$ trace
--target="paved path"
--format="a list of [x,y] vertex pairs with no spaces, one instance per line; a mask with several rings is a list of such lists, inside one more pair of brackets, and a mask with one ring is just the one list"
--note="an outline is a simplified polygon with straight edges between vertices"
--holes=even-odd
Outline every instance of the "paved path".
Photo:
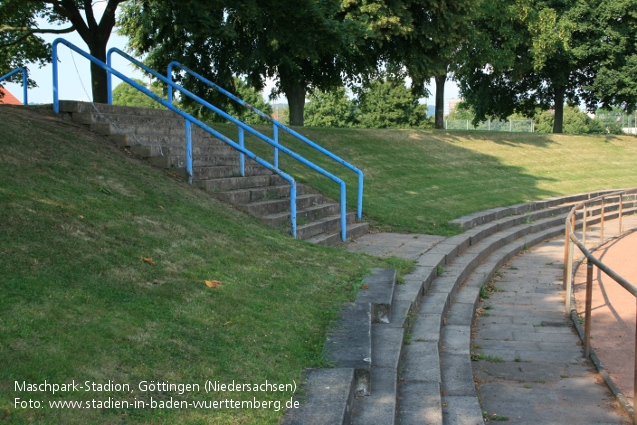
[[584,358],[581,343],[564,308],[564,292],[562,288],[563,237],[543,244],[517,257],[503,268],[494,282],[497,289],[481,305],[483,314],[475,319],[474,353],[480,353],[485,359],[472,364],[482,408],[491,417],[508,417],[508,423],[523,424],[629,424],[627,415],[620,410],[614,397],[600,379],[591,361]]
[[[501,269],[496,284],[497,290],[484,302],[474,325],[473,352],[483,359],[472,363],[482,409],[492,420],[507,419],[510,424],[563,424],[578,423],[627,424],[632,422],[618,405],[589,360],[584,358],[581,343],[564,311],[564,293],[562,286],[563,237],[540,245],[517,257]],[[438,236],[379,233],[367,235],[350,244],[348,250],[379,256],[398,256],[414,260],[444,239]],[[633,319],[635,302],[631,300]],[[594,240],[594,236],[589,234],[589,240]],[[632,354],[628,362],[632,364]]]

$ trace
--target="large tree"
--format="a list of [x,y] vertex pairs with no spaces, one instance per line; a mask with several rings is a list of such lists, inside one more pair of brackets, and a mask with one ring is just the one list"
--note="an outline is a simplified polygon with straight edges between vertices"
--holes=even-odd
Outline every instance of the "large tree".
[[[93,8],[94,0],[4,0],[0,5],[0,41],[1,65],[9,67],[35,60],[48,61],[48,47],[38,35],[44,33],[66,33],[77,31],[89,48],[89,52],[98,59],[105,62],[107,44],[116,21],[115,16],[118,5],[126,0],[108,0],[101,18],[97,21]],[[106,103],[107,97],[106,72],[92,63],[91,69],[93,101]],[[37,19],[42,19],[52,24],[68,25],[63,28],[38,28]]]
[[621,102],[626,106],[634,105],[637,86],[631,76],[635,69],[635,13],[637,2],[633,0],[614,2],[606,0],[593,0],[585,2],[570,0],[484,0],[474,21],[475,34],[465,45],[456,71],[462,95],[476,112],[475,124],[490,115],[502,118],[516,112],[532,117],[538,109],[554,111],[553,133],[562,133],[565,103],[572,105],[586,104],[588,110],[594,110],[600,101],[604,105]]
[[[221,85],[228,84],[233,73],[247,76],[247,82],[258,90],[262,89],[267,78],[272,78],[277,82],[273,95],[284,93],[288,100],[291,125],[303,125],[303,114],[306,92],[313,89],[328,90],[343,84],[343,78],[354,73],[365,60],[353,47],[366,31],[365,27],[346,17],[338,0],[288,0],[268,1],[246,0],[235,2],[230,6],[224,1],[184,0],[132,0],[124,9],[120,20],[121,32],[130,37],[130,46],[136,54],[148,54],[147,61],[151,67],[163,68],[170,59],[176,59]],[[197,88],[197,84],[186,78],[184,82],[187,87]]]
[[435,79],[436,90],[435,107],[435,128],[440,129],[444,128],[444,88],[447,77],[449,65],[454,61],[454,57],[462,42],[470,38],[471,30],[470,19],[474,15],[478,1],[474,0],[413,0],[406,3],[409,15],[410,31],[393,38],[389,44],[390,51],[388,55],[390,59],[405,66],[412,81],[412,92],[421,96],[429,93],[426,87],[431,78]]
[[603,107],[608,109],[612,106],[619,106],[629,113],[637,109],[637,40],[637,0],[617,0],[609,1],[598,0],[582,4],[574,10],[571,19],[580,23],[578,30],[579,43],[575,48],[575,54],[591,63],[591,70],[594,74],[593,81],[586,89],[587,104],[594,105],[596,101]]

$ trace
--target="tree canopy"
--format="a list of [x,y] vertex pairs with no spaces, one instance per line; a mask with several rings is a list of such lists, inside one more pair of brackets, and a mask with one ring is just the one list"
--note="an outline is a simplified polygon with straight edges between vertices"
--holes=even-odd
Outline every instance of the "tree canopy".
[[[4,0],[0,5],[0,66],[9,68],[23,65],[29,62],[39,61],[45,63],[50,61],[50,47],[37,34],[50,33],[68,33],[76,31],[87,45],[91,54],[101,61],[106,62],[106,47],[116,21],[115,15],[118,5],[125,0],[108,0],[102,16],[98,22],[94,13],[92,0]],[[106,103],[107,95],[106,72],[91,63],[92,90],[94,102]],[[49,24],[68,25],[62,29],[38,27],[37,19],[43,19]]]
[[461,58],[456,64],[455,71],[460,83],[461,94],[476,112],[476,122],[484,120],[487,115],[503,118],[517,111],[531,117],[539,110],[554,109],[553,133],[562,133],[564,120],[564,104],[577,105],[584,102],[589,110],[594,110],[600,102],[606,106],[620,102],[629,109],[635,105],[637,84],[629,77],[635,55],[635,0],[626,0],[617,3],[604,0],[582,2],[555,0],[483,0],[474,23],[474,36],[464,44]]
[[[259,1],[247,0],[235,2],[230,8],[227,2],[195,0],[132,0],[125,5],[119,22],[121,33],[129,37],[131,47],[137,55],[148,54],[146,61],[154,68],[164,68],[169,60],[175,59],[221,85],[229,86],[233,74],[246,75],[249,85],[261,91],[267,78],[275,78],[276,86],[273,95],[284,93],[290,106],[290,125],[303,125],[303,113],[306,93],[314,88],[328,90],[343,84],[343,77],[354,72],[357,57],[354,40],[363,35],[363,27],[346,18],[340,9],[341,2],[337,0],[318,1],[314,0]],[[184,84],[200,93],[206,89],[184,76]]]

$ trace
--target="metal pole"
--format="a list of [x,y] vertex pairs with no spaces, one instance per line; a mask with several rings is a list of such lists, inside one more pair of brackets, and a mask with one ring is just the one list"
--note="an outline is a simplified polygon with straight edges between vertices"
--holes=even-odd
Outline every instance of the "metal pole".
[[186,170],[188,175],[189,183],[193,183],[193,166],[192,143],[192,129],[190,120],[185,120],[186,142]]
[[590,345],[591,323],[592,301],[592,293],[593,271],[593,263],[588,259],[587,264],[586,296],[585,315],[585,357],[589,358],[590,354]]
[[565,224],[565,231],[564,254],[564,258],[563,265],[564,263],[563,272],[563,286],[564,290],[566,288],[567,274],[568,248],[569,246],[570,237],[569,239],[569,230],[570,228],[568,220],[567,220]]
[[583,233],[582,244],[585,245],[586,245],[587,224],[587,206],[585,203],[584,207],[583,216]]
[[24,105],[28,105],[28,80],[26,68],[22,68],[23,80],[23,103]]
[[[636,326],[635,351],[635,355],[634,376],[634,389],[637,389],[637,328]],[[634,390],[634,409],[637,409],[637,391]],[[637,425],[637,414],[633,413],[633,425]],[[636,307],[637,305],[637,298],[636,300]]]
[[[274,167],[279,170],[279,150],[276,146],[274,149]],[[278,145],[279,143],[278,132],[278,128],[274,123],[273,125],[273,138],[274,142]]]
[[[239,161],[240,175],[245,178],[245,157],[243,153],[240,153],[239,157]],[[245,147],[244,131],[243,128],[239,127],[238,128],[239,145],[243,148]]]
[[600,239],[600,243],[602,243],[604,240],[604,234],[605,214],[605,198],[602,198],[601,217]]
[[567,314],[570,314],[571,306],[571,281],[572,277],[573,257],[574,246],[573,242],[569,240],[568,249],[567,269],[566,271],[567,275],[566,282],[566,310]]
[[563,287],[565,290],[566,286],[566,275],[568,252],[569,234],[569,230],[568,219],[565,225],[565,233],[564,250],[563,271]]
[[619,199],[620,202],[619,207],[619,234],[623,233],[622,232],[622,227],[623,209],[623,194],[620,194]]

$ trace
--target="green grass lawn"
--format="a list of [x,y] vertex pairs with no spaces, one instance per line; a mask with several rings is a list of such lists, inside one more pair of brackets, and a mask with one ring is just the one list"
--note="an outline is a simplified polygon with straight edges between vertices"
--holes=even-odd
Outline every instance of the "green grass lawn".
[[[449,220],[477,211],[550,197],[601,189],[637,186],[637,138],[633,136],[584,136],[498,132],[377,129],[330,129],[304,128],[299,131],[363,170],[365,177],[364,217],[380,229],[449,235],[458,231],[447,224]],[[310,158],[348,181],[348,204],[353,210],[356,204],[356,175],[289,137],[282,137],[282,143]],[[295,170],[294,174],[338,200],[338,185],[286,157],[282,156],[282,168]],[[250,137],[246,145],[271,161],[272,151]],[[237,133],[234,127],[219,126],[231,134]],[[271,129],[263,127],[264,133],[271,134]]]
[[[180,384],[201,384],[206,381],[299,384],[303,368],[325,366],[321,354],[325,333],[341,302],[353,299],[362,279],[371,267],[396,267],[404,273],[412,264],[395,259],[383,260],[297,241],[215,201],[174,177],[139,163],[74,123],[60,121],[49,109],[0,106],[0,320],[0,424],[276,424],[283,409],[65,409],[15,407],[15,400],[59,401],[126,400],[150,401],[253,400],[255,393],[214,392],[140,391],[136,385],[142,380]],[[459,231],[446,222],[469,212],[562,194],[636,185],[637,138],[612,136],[575,136],[399,130],[304,129],[300,131],[364,170],[366,174],[364,215],[378,228],[446,235]],[[15,382],[40,383],[86,382],[130,384],[132,391],[99,393],[82,391],[57,394],[15,391]],[[356,176],[284,136],[283,142],[347,179],[350,208],[355,206]],[[282,157],[282,168],[337,199],[336,184]],[[256,398],[266,402],[283,402],[292,396],[291,392],[259,393]],[[268,160],[272,151],[250,139],[246,143]],[[216,289],[205,286],[206,279],[222,282]],[[236,135],[236,128],[221,124],[223,131]]]
[[[204,381],[299,384],[303,368],[324,366],[321,354],[327,326],[333,320],[341,302],[353,300],[362,278],[371,267],[398,267],[402,272],[413,266],[406,261],[378,259],[297,241],[279,231],[264,226],[166,174],[142,164],[75,124],[60,121],[45,109],[27,110],[20,107],[0,107],[0,278],[0,424],[276,424],[284,409],[153,409],[149,408],[49,409],[48,401],[106,401],[109,397],[120,400],[191,401],[232,399],[245,401],[284,402],[292,396],[291,392],[242,393],[224,392],[204,393]],[[130,384],[132,392],[17,392],[15,383],[61,383],[82,382]],[[181,393],[160,388],[149,392],[140,391],[136,385],[143,380],[179,384],[200,384],[200,391]],[[16,399],[43,402],[46,408],[16,408]],[[222,282],[216,289],[207,287],[206,279]]]

